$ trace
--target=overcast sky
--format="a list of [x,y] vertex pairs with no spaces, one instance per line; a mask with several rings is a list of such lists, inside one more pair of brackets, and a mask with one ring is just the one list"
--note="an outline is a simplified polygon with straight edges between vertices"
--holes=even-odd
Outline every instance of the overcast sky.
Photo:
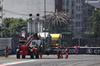
[[[40,16],[43,16],[44,14],[44,2],[45,0],[4,0],[2,4],[3,4],[4,13],[4,17],[18,17],[27,18],[30,16],[25,16],[31,13],[35,16],[37,13],[40,13]],[[55,4],[54,0],[46,0],[46,7],[46,11],[53,11],[54,13],[55,9]],[[18,15],[21,14],[22,14],[22,15]],[[18,14],[17,15],[17,13],[18,13]],[[25,15],[23,15],[23,14],[24,14]]]

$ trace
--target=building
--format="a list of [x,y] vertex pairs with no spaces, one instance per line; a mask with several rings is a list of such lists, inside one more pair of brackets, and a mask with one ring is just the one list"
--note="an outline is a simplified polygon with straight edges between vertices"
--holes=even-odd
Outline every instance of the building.
[[[100,6],[100,0],[55,0],[55,12],[57,9],[58,13],[60,11],[65,11],[69,13],[70,13],[71,18],[73,22],[72,27],[73,25],[73,35],[74,33],[73,38],[81,38],[85,36],[85,32],[88,27],[88,19],[92,14],[93,9],[95,8],[99,8]],[[92,6],[92,8],[90,9],[87,8],[90,6]],[[87,6],[87,1],[90,5]],[[98,4],[96,3],[99,2]]]
[[28,22],[27,24],[28,24],[27,30],[28,28],[28,33],[34,34],[33,33],[43,32],[43,24],[44,20],[40,19],[41,20],[34,19],[36,20],[32,20],[32,22]]
[[87,1],[100,1],[100,0],[84,0]]
[[100,10],[100,1],[85,1],[88,7],[88,10],[90,6],[91,7],[95,9],[95,8],[99,8]]
[[[27,19],[29,18],[29,15],[30,13],[33,14],[32,18],[36,18],[36,15],[37,13],[40,14],[40,17],[45,15],[49,14],[49,12],[50,12],[55,12],[57,9],[58,13],[60,11],[65,11],[70,13],[71,18],[73,22],[73,34],[74,38],[79,38],[84,37],[84,33],[87,28],[88,24],[87,23],[88,14],[87,16],[88,12],[86,10],[85,0],[29,0],[31,1],[27,0],[19,0],[21,1],[17,0],[4,0],[2,4],[3,4],[3,16],[6,17],[16,17],[14,18],[19,17],[17,18],[21,17]],[[48,11],[48,13],[46,12],[47,11]]]
[[[34,22],[30,23],[32,22],[28,23],[28,32],[32,33],[35,32],[42,32],[43,30],[43,20],[44,18],[42,17],[46,15],[50,13],[46,13],[46,11],[51,12],[55,12],[55,0],[5,0],[2,2],[3,8],[3,14],[4,12],[3,16],[4,18],[7,17],[20,18],[20,17],[25,19],[29,19],[29,17],[30,19],[29,14],[32,14],[32,17],[31,17],[33,21]],[[37,18],[36,14],[39,14],[39,19],[41,20],[37,20]]]
[[[96,10],[96,9],[100,9],[100,1],[85,1],[85,8],[86,10],[85,10],[85,13],[86,13],[86,18],[88,18],[92,16],[92,13],[94,10]],[[87,24],[87,25],[89,25]],[[87,27],[89,27],[87,26]]]
[[55,0],[55,12],[57,9],[58,12],[62,11],[62,3],[63,5],[62,0]]
[[1,4],[3,1],[4,0],[0,0],[0,24],[2,21],[3,13],[3,9],[2,11],[3,8],[3,5]]
[[62,11],[70,12],[69,13],[73,22],[72,26],[73,24],[73,32],[74,36],[73,34],[74,38],[80,38],[84,36],[84,34],[83,34],[85,30],[85,24],[84,19],[85,21],[84,15],[84,11],[85,9],[84,8],[85,0],[62,0]]
[[100,9],[100,2],[96,3],[87,3],[91,6],[95,8],[93,9]]

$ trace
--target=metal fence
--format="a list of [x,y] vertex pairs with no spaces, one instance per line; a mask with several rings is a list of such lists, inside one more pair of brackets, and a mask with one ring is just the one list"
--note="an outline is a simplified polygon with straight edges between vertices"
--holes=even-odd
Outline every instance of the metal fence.
[[[0,50],[0,56],[4,56],[5,54],[5,50],[3,49],[4,50]],[[8,52],[9,56],[11,54],[15,54],[15,52],[13,52],[13,49],[9,49]]]
[[62,40],[61,44],[64,45],[65,41],[69,47],[79,45],[77,46],[82,46],[95,47],[100,47],[100,38],[62,38]]
[[13,43],[12,39],[13,40],[12,38],[0,38],[0,50],[4,49],[6,45],[7,46],[12,47]]

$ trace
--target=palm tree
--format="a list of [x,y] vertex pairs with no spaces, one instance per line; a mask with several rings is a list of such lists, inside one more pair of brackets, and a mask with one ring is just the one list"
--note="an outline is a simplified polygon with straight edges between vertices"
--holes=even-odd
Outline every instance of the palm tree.
[[63,27],[64,29],[65,26],[69,26],[70,22],[70,18],[69,13],[65,12],[54,12],[56,13],[52,13],[46,16],[46,21],[45,21],[47,26],[48,23],[49,27],[49,31],[51,27],[51,31],[53,29],[55,29],[55,32],[59,31],[56,29]]

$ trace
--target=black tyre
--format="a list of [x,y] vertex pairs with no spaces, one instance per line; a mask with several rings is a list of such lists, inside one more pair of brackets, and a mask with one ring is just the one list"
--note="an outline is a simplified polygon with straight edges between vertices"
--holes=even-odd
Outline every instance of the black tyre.
[[20,53],[18,52],[16,52],[16,58],[19,59],[20,57]]
[[47,55],[49,55],[49,52],[46,52]]
[[23,60],[25,57],[25,55],[22,55]]
[[32,52],[31,51],[30,56],[31,59],[34,58],[34,53]]
[[39,57],[39,53],[36,54],[36,59],[40,58]]

